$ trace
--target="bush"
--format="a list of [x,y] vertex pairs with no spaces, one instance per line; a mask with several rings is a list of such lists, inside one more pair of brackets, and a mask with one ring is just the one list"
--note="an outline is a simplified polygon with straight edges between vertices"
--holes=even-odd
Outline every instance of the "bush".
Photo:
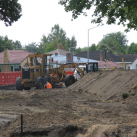
[[133,95],[130,93],[123,93],[122,95],[123,99],[125,99]]

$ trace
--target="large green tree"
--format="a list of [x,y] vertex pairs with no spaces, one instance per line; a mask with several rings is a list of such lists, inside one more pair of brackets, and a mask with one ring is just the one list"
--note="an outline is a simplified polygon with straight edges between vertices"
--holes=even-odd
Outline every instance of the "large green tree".
[[95,7],[94,13],[92,15],[92,23],[96,23],[100,24],[103,23],[104,20],[102,19],[107,18],[107,20],[105,19],[107,24],[114,24],[112,23],[122,24],[127,27],[126,31],[127,31],[133,28],[133,29],[137,30],[137,16],[136,18],[137,12],[137,1],[135,0],[60,0],[59,4],[64,5],[65,9],[66,12],[71,11],[72,11],[72,16],[75,20],[80,14],[84,14],[86,17],[87,13],[83,11],[87,10],[91,10],[90,9]]
[[59,43],[63,43],[61,44],[65,45],[66,39],[66,33],[57,23],[56,26],[55,24],[53,28],[52,26],[51,32],[48,36],[48,40],[50,43],[55,41],[56,39]]
[[43,35],[41,41],[39,45],[39,50],[42,54],[45,50],[45,52],[48,52],[54,49],[54,50],[59,47],[55,46],[56,45],[60,45],[59,48],[69,51],[70,48],[70,51],[73,51],[73,48],[71,47],[75,47],[76,49],[77,43],[75,36],[71,36],[73,37],[71,39],[66,36],[66,32],[57,24],[56,25],[55,24],[53,28],[52,26],[51,33],[46,37],[47,36]]
[[12,25],[11,24],[15,21],[16,21],[22,16],[21,13],[22,10],[21,6],[18,2],[18,0],[0,0],[0,20],[4,21],[6,26]]
[[125,54],[127,49],[127,44],[128,40],[127,39],[125,34],[124,36],[124,34],[120,32],[115,32],[117,33],[109,33],[105,35],[104,36],[102,40],[98,43],[97,48],[99,50],[104,50],[104,48],[107,48],[110,53],[114,53],[116,54],[120,53]]

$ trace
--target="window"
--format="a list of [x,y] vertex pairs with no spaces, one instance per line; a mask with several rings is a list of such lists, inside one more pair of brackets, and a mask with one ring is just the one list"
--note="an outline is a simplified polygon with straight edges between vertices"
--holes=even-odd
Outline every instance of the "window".
[[15,66],[17,67],[14,67],[14,71],[20,71],[19,66]]

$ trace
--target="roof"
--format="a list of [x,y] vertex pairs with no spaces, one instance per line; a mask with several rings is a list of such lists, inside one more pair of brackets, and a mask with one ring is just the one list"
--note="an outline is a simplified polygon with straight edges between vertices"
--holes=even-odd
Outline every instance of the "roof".
[[[111,61],[107,61],[109,62],[106,62],[106,68],[110,68],[114,67],[119,68],[123,68],[123,66],[117,63]],[[98,68],[104,68],[105,66],[105,61],[102,61],[98,62]]]
[[51,54],[55,55],[56,52],[58,55],[66,55],[66,53],[70,53],[68,51],[60,49],[56,49],[56,50],[46,53],[47,54]]
[[[55,56],[57,55],[52,55],[54,61],[58,61],[58,64],[61,64],[66,63],[66,56],[62,55],[59,55]],[[73,62],[76,63],[87,63],[88,62],[87,58],[81,58],[81,56],[79,61],[78,58],[75,56],[73,56]],[[95,60],[89,59],[89,62],[97,62],[99,61]]]
[[137,58],[137,54],[124,54],[122,55],[118,55],[126,60],[123,61],[128,62],[134,62]]
[[[8,50],[9,58],[9,62],[7,62],[12,64],[13,63],[20,63],[30,54],[34,54],[23,50]],[[0,53],[0,63],[3,64],[4,62],[4,51]]]
[[[117,55],[116,55],[106,52],[106,60],[116,62],[122,62],[122,57],[121,57]],[[100,61],[100,51],[89,51],[89,59],[92,59]],[[87,51],[82,51],[84,52],[81,52],[77,54],[75,54],[75,56],[84,57],[82,58],[87,58]],[[103,59],[104,62],[105,60],[105,51],[102,51]]]

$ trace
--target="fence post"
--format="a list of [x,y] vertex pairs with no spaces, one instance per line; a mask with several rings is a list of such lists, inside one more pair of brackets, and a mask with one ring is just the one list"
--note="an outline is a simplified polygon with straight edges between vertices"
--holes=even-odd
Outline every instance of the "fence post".
[[23,114],[21,114],[21,137],[23,137]]

